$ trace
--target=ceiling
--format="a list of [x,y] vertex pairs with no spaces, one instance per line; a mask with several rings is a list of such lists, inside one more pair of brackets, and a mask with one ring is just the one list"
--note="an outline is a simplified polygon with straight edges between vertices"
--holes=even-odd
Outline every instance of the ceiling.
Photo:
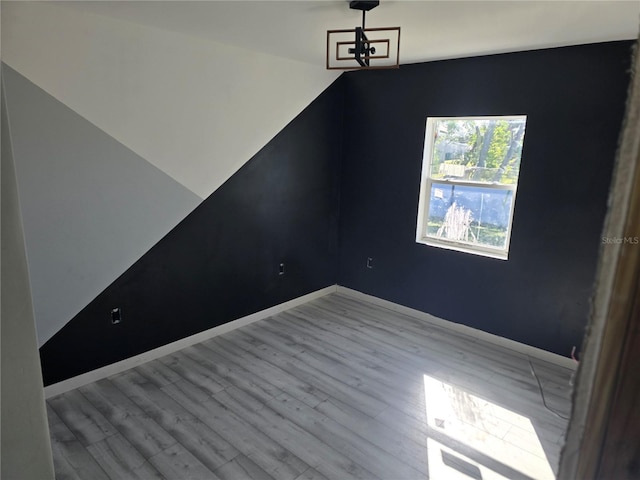
[[[400,60],[406,63],[596,42],[637,38],[640,19],[640,1],[454,1],[406,1],[381,0],[381,5],[367,14],[367,27],[400,26],[402,30]],[[111,17],[309,63],[324,65],[326,29],[353,28],[360,24],[361,12],[348,9],[348,1],[313,0],[263,1],[79,1],[54,3],[87,12]]]

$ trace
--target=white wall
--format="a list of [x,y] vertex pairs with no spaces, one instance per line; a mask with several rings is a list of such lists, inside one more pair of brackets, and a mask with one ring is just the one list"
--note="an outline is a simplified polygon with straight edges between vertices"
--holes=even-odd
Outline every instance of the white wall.
[[331,83],[338,74],[324,70],[324,65],[311,65],[140,25],[83,12],[51,3],[2,1],[2,27],[3,61],[49,93],[201,197],[207,197],[263,146]]
[[1,433],[1,462],[0,476],[4,479],[54,479],[54,473],[50,439],[45,407],[40,361],[37,348],[35,327],[31,299],[22,225],[8,124],[2,87],[1,138],[2,147],[1,164],[1,257],[0,294],[2,299],[0,313],[1,363]]

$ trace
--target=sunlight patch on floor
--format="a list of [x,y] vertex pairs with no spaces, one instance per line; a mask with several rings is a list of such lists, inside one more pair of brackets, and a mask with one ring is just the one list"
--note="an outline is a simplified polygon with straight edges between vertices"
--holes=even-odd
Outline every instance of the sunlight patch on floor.
[[[527,418],[469,393],[462,389],[425,375],[424,380],[427,421],[434,438],[429,438],[428,459],[431,480],[452,479],[501,479],[518,477],[544,480],[553,480],[555,477],[531,421]],[[470,457],[482,461],[474,461]]]

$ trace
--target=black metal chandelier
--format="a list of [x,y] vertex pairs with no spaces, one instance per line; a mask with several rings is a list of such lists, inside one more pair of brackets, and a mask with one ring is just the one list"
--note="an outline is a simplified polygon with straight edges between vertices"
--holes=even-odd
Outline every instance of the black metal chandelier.
[[400,31],[400,27],[365,28],[366,13],[379,5],[379,0],[354,0],[349,3],[350,9],[362,10],[362,25],[351,29],[327,30],[326,69],[350,70],[355,69],[386,69],[399,67]]

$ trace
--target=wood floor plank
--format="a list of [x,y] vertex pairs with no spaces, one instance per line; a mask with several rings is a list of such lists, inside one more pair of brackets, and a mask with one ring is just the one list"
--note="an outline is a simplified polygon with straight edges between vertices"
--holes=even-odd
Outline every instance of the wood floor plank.
[[168,480],[219,480],[218,476],[208,469],[192,454],[180,444],[175,444],[151,457],[149,460],[158,471]]
[[298,477],[294,480],[329,480],[329,479],[316,470],[312,468],[310,468]]
[[[416,382],[412,381],[409,385],[398,382],[394,386],[389,386],[390,381],[382,382],[380,376],[370,373],[372,369],[358,368],[358,362],[354,359],[350,362],[346,362],[337,355],[331,355],[330,348],[317,348],[299,336],[287,332],[282,335],[291,341],[295,341],[305,348],[305,353],[293,356],[316,371],[325,372],[335,380],[355,388],[375,399],[383,403],[398,405],[402,404],[410,412],[416,411],[420,412],[424,410],[424,390],[416,387]],[[263,326],[275,336],[278,332],[273,325]]]
[[328,399],[316,407],[317,410],[336,422],[351,430],[383,450],[416,469],[426,475],[429,473],[426,446],[420,444],[399,432],[388,427],[379,421],[361,414],[357,411],[335,399]]
[[340,479],[381,480],[378,477],[302,428],[298,427],[295,423],[265,406],[257,412],[248,407],[251,402],[247,394],[234,387],[219,393],[214,396],[217,400],[238,415],[247,419],[264,433],[289,450],[308,464],[330,478]]
[[[337,380],[326,372],[315,368],[300,360],[279,350],[279,340],[268,332],[254,330],[248,334],[243,331],[235,331],[224,337],[224,341],[228,341],[234,344],[239,348],[249,349],[256,356],[317,387],[325,393],[349,403],[357,404],[357,408],[366,413],[374,415],[385,409],[387,405],[379,400],[346,383]],[[265,339],[269,344],[263,343],[254,349],[249,339],[253,335],[257,335],[261,338],[270,337]]]
[[250,423],[234,413],[215,399],[208,397],[202,401],[194,394],[194,390],[199,391],[195,386],[186,381],[182,381],[162,388],[166,392],[194,415],[217,432],[222,437],[241,452],[252,460],[264,470],[275,478],[281,480],[292,480],[308,469],[308,465]]
[[120,433],[95,443],[87,447],[92,456],[108,475],[113,480],[164,480],[164,478]]
[[200,361],[209,365],[212,370],[216,372],[219,376],[225,379],[229,386],[235,386],[239,388],[250,388],[254,396],[266,402],[283,392],[271,383],[266,381],[263,376],[257,375],[252,371],[245,368],[246,364],[242,361],[241,355],[227,355],[216,346],[216,348],[207,348],[202,344],[193,346],[192,354],[200,357]]
[[57,479],[82,480],[86,479],[105,480],[109,480],[108,475],[58,416],[52,408],[48,406],[47,411],[48,415],[51,440],[52,453],[54,462],[54,467]]
[[[267,398],[262,399],[265,403],[285,392],[287,392],[312,407],[316,405],[327,398],[327,394],[319,389],[295,376],[290,374],[276,366],[262,361],[250,351],[239,349],[227,342],[223,338],[219,338],[205,344],[210,349],[214,348],[228,359],[235,359],[244,369],[249,370],[258,377],[264,379],[268,379],[268,383],[274,386],[272,389],[274,394]],[[235,385],[241,389],[243,385]]]
[[[464,361],[472,365],[474,360],[478,362],[480,358],[473,358],[469,356],[480,357],[478,353],[483,348],[484,343],[478,343],[476,339],[452,331],[446,336],[440,338],[433,327],[428,324],[411,325],[406,322],[400,322],[400,317],[387,314],[384,309],[376,309],[362,302],[356,300],[338,296],[333,303],[323,302],[309,308],[319,308],[327,312],[333,312],[334,317],[351,320],[367,328],[367,332],[381,339],[400,340],[400,344],[403,348],[423,356],[426,350],[442,359]],[[335,308],[342,302],[347,302],[346,306],[342,308]],[[489,350],[495,353],[500,346]],[[525,358],[519,359],[523,366]],[[491,366],[487,364],[487,370],[491,370]],[[346,311],[346,314],[339,314]]]
[[135,448],[148,458],[175,444],[176,440],[147,415],[131,400],[124,395],[111,381],[105,379],[79,388],[83,394]]
[[182,379],[180,375],[161,362],[161,361],[157,359],[135,367],[135,370],[146,378],[160,387],[173,383]]
[[[265,328],[269,328],[272,333],[280,332],[281,337],[282,335],[306,349],[302,354],[293,355],[297,358],[310,356],[324,366],[341,371],[348,370],[357,382],[362,378],[377,384],[382,383],[385,387],[394,390],[403,383],[398,382],[393,385],[391,381],[393,377],[391,371],[384,371],[378,363],[371,363],[361,360],[350,351],[337,348],[332,344],[328,344],[310,334],[310,332],[297,328],[294,322],[288,321],[286,315],[281,314],[274,317]],[[349,369],[344,368],[348,363]]]
[[223,480],[274,480],[274,478],[262,469],[249,458],[241,454],[215,471],[216,475]]
[[207,371],[206,367],[200,365],[188,356],[181,352],[176,353],[160,359],[159,360],[182,377],[197,385],[207,393],[213,394],[223,390],[227,384],[213,372]]
[[341,339],[349,343],[345,350],[352,352],[361,352],[355,354],[373,361],[392,372],[394,377],[411,381],[415,381],[416,376],[420,376],[431,371],[449,371],[439,359],[429,360],[429,369],[425,368],[423,357],[419,362],[401,347],[391,346],[372,337],[368,337],[366,331],[361,333],[341,319],[330,320],[326,317],[316,317],[314,313],[303,314],[299,315],[294,310],[298,321],[305,322],[304,329],[318,330],[329,336],[324,340],[330,345],[341,345]]
[[452,356],[448,354],[446,358],[437,357],[429,352],[416,350],[412,344],[406,343],[395,336],[384,332],[378,332],[368,327],[366,323],[342,317],[335,313],[326,311],[313,305],[305,306],[314,316],[319,324],[355,342],[386,352],[415,370],[421,370],[427,372],[442,369],[451,361]]
[[97,409],[78,391],[74,390],[55,397],[48,400],[50,406],[73,433],[85,446],[89,445],[115,434],[117,431]]
[[383,381],[396,376],[401,377],[414,376],[407,373],[406,368],[395,366],[392,362],[393,358],[381,351],[373,349],[327,330],[315,323],[312,316],[298,311],[290,311],[279,315],[274,319],[283,323],[288,328],[301,333],[305,333],[311,338],[308,340],[321,347],[330,346],[334,352],[347,361],[357,360],[364,368],[373,369],[381,376],[377,377]]
[[360,436],[337,421],[303,404],[287,394],[283,394],[266,405],[285,418],[289,419],[315,437],[336,449],[349,458],[363,465],[375,475],[383,479],[394,478],[400,480],[416,480],[428,478],[428,472],[420,472],[407,463],[380,448],[367,437]]
[[191,414],[181,405],[155,385],[149,382],[136,372],[132,371],[112,381],[152,419],[208,468],[213,471],[225,464],[239,454],[237,450],[222,438],[212,429]]
[[431,343],[428,335],[421,336],[409,335],[400,331],[396,332],[386,324],[371,319],[366,315],[355,315],[351,313],[346,317],[328,308],[316,305],[304,306],[321,319],[323,323],[332,326],[356,341],[362,341],[366,344],[373,344],[384,351],[388,351],[395,357],[399,358],[418,369],[429,369],[460,365],[465,361],[465,352],[459,347],[448,347],[444,355],[438,351],[438,343]]

